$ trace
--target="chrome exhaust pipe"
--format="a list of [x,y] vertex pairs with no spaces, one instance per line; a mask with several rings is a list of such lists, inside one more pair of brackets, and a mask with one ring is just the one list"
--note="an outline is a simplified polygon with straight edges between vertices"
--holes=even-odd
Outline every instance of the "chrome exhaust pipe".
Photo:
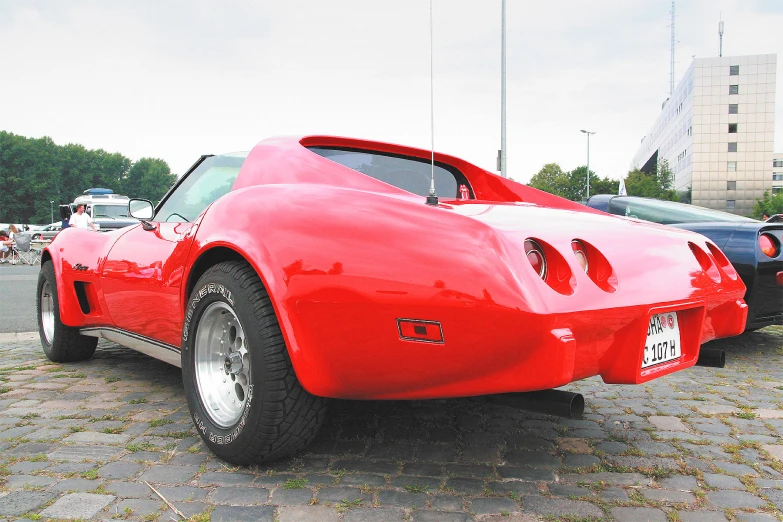
[[725,364],[725,351],[721,349],[709,348],[701,348],[698,359],[696,363],[697,366],[724,368]]
[[583,417],[585,402],[582,394],[553,389],[539,391],[496,394],[471,398],[475,401],[506,406],[528,411],[578,420]]

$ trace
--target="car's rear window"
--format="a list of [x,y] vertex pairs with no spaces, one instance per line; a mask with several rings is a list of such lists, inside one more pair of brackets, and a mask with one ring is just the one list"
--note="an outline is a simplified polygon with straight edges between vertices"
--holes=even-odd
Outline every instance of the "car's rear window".
[[[369,151],[319,147],[307,147],[313,152],[332,161],[411,193],[426,197],[429,193],[432,171],[431,162],[422,159],[403,156],[385,154]],[[460,198],[460,185],[464,185],[470,198],[470,187],[463,175],[455,169],[442,166],[436,163],[434,169],[435,188],[438,196],[445,198]]]

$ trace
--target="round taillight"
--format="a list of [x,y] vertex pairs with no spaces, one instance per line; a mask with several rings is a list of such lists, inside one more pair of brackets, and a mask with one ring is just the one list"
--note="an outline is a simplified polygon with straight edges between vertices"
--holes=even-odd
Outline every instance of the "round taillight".
[[525,252],[528,260],[533,268],[540,277],[545,280],[547,273],[547,265],[545,256],[543,250],[537,242],[529,239],[525,241]]
[[776,239],[772,236],[768,234],[761,234],[758,241],[761,251],[767,256],[771,258],[777,257],[779,250],[779,246]]
[[587,250],[581,242],[577,240],[573,240],[571,243],[572,249],[579,265],[586,274],[588,271],[588,261]]

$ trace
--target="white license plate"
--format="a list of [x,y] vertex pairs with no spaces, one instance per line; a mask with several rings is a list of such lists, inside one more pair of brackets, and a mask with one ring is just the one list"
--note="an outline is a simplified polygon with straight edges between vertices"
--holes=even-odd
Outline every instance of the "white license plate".
[[670,313],[657,314],[650,317],[644,351],[644,355],[641,367],[645,368],[680,358],[681,352],[680,332],[676,312],[668,312]]

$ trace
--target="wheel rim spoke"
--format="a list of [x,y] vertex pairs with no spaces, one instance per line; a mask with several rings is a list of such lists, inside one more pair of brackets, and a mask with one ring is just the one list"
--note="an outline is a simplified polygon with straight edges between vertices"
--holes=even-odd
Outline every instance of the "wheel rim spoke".
[[195,371],[198,390],[205,411],[216,425],[223,428],[229,428],[238,422],[241,417],[248,398],[251,381],[249,354],[246,347],[244,331],[238,319],[230,306],[223,302],[216,302],[209,305],[201,316],[197,326],[194,345]]
[[54,335],[54,302],[51,287],[48,281],[44,281],[40,293],[40,310],[42,330],[47,343],[51,345]]

